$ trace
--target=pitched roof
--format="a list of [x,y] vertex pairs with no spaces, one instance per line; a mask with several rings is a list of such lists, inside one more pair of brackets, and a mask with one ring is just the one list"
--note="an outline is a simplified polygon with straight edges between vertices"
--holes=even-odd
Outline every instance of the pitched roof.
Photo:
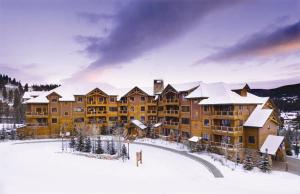
[[268,99],[269,98],[265,98],[259,97],[250,93],[247,93],[247,96],[241,96],[238,94],[232,91],[230,87],[226,84],[222,82],[212,83],[204,83],[202,82],[198,87],[185,98],[205,98],[199,102],[200,105],[204,105],[225,104],[261,104],[265,103]]
[[284,139],[284,137],[282,136],[268,135],[268,136],[264,142],[261,148],[260,147],[260,152],[263,153],[267,153],[273,155],[277,154],[276,153],[276,152],[283,141]]
[[273,111],[272,109],[262,109],[263,105],[258,105],[251,114],[248,118],[244,124],[244,126],[251,127],[259,127],[259,128],[263,127],[263,126],[271,115]]

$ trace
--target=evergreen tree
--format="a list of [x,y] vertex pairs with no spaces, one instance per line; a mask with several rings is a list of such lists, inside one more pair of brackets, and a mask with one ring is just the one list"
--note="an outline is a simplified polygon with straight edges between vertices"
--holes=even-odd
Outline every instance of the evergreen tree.
[[70,142],[69,145],[70,148],[75,148],[76,142],[74,136],[71,136]]
[[251,154],[249,154],[251,153],[247,154],[243,163],[243,168],[246,170],[252,170],[254,168],[254,164],[253,159]]
[[124,143],[122,146],[121,154],[123,161],[127,158],[127,149]]
[[83,151],[84,149],[84,144],[83,135],[82,137],[81,133],[77,139],[76,151]]
[[3,98],[4,100],[7,99],[7,95],[8,96],[6,88],[4,86],[2,93]]
[[97,146],[96,151],[95,149],[96,154],[103,154],[104,152],[102,148],[101,141],[100,137],[98,137],[97,142]]
[[261,156],[258,167],[259,167],[261,171],[265,172],[269,172],[271,171],[271,167],[268,156],[267,152]]
[[9,102],[12,102],[13,98],[13,91],[11,90],[9,90],[8,97]]
[[111,146],[110,151],[110,155],[115,155],[116,154],[115,145],[112,139],[111,142]]
[[110,148],[111,150],[110,145],[110,143],[107,139],[107,145],[106,143],[107,147],[106,152],[108,154],[110,154]]
[[24,91],[27,92],[29,88],[28,85],[28,83],[26,83],[24,87]]
[[84,146],[84,152],[90,153],[91,152],[92,144],[91,146],[91,141],[89,137],[87,137],[86,139],[85,137]]

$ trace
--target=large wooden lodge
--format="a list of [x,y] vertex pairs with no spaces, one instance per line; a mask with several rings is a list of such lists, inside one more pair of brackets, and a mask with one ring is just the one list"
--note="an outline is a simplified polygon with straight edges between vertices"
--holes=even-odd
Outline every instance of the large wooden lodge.
[[[169,84],[165,86],[163,80],[154,80],[154,86],[148,88],[134,87],[130,89],[118,89],[106,87],[93,87],[61,86],[48,92],[26,92],[23,99],[26,106],[26,127],[19,129],[18,133],[27,138],[43,138],[58,137],[61,131],[69,131],[73,133],[79,129],[88,134],[110,133],[114,127],[120,126],[127,131],[127,135],[146,135],[146,133],[134,133],[133,127],[137,127],[141,130],[151,129],[154,136],[176,141],[183,141],[193,136],[201,137],[202,141],[218,147],[225,143],[228,149],[245,148],[257,150],[261,147],[268,135],[276,135],[279,127],[279,122],[276,110],[272,102],[266,97],[258,97],[248,92],[249,88],[247,84],[240,86],[234,86],[223,83],[209,83],[197,82],[181,84]],[[139,127],[133,120],[141,123],[144,127]]]

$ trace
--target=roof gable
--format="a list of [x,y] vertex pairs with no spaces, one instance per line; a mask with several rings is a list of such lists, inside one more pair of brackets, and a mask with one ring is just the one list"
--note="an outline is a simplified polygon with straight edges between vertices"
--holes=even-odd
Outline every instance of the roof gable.
[[148,94],[138,87],[136,86],[128,92],[122,97],[125,97],[134,95],[149,96]]
[[98,88],[96,88],[94,89],[87,94],[87,96],[99,95],[102,96],[108,96],[108,94],[107,94]]

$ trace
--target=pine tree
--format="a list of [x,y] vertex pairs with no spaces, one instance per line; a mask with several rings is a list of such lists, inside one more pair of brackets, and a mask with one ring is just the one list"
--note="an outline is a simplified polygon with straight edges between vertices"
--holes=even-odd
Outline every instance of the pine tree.
[[110,148],[111,150],[110,145],[110,143],[107,139],[107,145],[106,143],[107,147],[106,152],[108,154],[110,154]]
[[8,97],[9,102],[12,102],[13,98],[13,91],[11,90],[9,90]]
[[4,86],[2,93],[4,101],[6,98],[7,100],[7,96],[8,96],[6,88]]
[[122,146],[121,154],[123,161],[127,158],[127,149],[124,143]]
[[114,140],[111,140],[111,144],[110,155],[115,155],[116,154],[115,145],[113,141]]
[[81,133],[77,139],[76,151],[83,151],[84,147],[83,135],[82,137]]
[[91,151],[92,146],[91,145],[91,141],[89,137],[87,137],[84,142],[84,152],[90,153]]
[[251,154],[249,154],[251,153],[247,154],[243,163],[243,168],[246,170],[252,170],[254,168],[254,164],[253,159]]
[[259,167],[261,171],[265,172],[269,172],[271,171],[271,167],[268,156],[267,152],[261,156],[258,167]]
[[102,148],[101,141],[100,137],[98,137],[97,142],[97,147],[95,152],[97,153],[95,154],[103,154],[104,152]]
[[75,148],[76,142],[74,136],[71,136],[70,142],[69,145],[70,148]]

